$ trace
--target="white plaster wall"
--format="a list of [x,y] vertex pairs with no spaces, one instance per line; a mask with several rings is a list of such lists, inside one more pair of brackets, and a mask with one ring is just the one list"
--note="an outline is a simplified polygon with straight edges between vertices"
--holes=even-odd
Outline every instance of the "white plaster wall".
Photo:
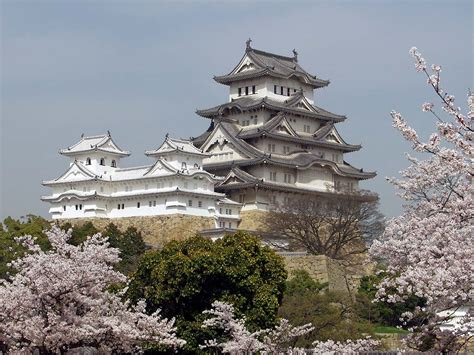
[[[120,157],[115,155],[109,154],[102,152],[89,152],[91,153],[76,155],[78,156],[71,157],[70,164],[71,166],[76,158],[79,161],[89,170],[93,172],[97,175],[104,175],[111,174],[116,169],[111,166],[112,160],[116,160],[116,167],[120,167]],[[105,159],[105,166],[100,165],[100,161],[101,157]],[[91,158],[91,165],[86,165],[87,158]]]
[[334,182],[333,175],[328,169],[311,167],[311,168],[297,171],[297,179],[296,186],[311,189],[322,191],[334,191]]
[[[250,97],[259,98],[267,96],[267,87],[264,78],[256,78],[254,79],[244,80],[232,83],[229,88],[229,102],[236,99],[244,97]],[[252,94],[252,87],[254,84],[256,87],[256,94]],[[245,88],[247,85],[249,88],[249,95],[245,95]],[[240,97],[238,94],[238,88],[242,88],[242,94]]]
[[[298,90],[303,89],[303,93],[305,97],[310,103],[314,103],[314,90],[311,86],[302,83],[297,80],[293,79],[266,78],[266,88],[268,97],[275,100],[284,101],[288,99],[287,92],[286,88],[290,88],[290,95],[294,93],[294,89]],[[280,88],[282,85],[284,88],[284,95],[280,95]],[[277,85],[277,94],[274,93],[274,85]]]

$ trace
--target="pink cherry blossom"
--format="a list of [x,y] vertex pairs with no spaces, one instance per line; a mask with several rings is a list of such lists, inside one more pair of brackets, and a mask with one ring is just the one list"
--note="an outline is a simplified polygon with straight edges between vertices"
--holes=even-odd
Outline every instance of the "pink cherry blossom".
[[109,247],[107,239],[98,234],[89,238],[78,247],[67,243],[72,231],[65,232],[55,225],[51,231],[46,232],[53,249],[45,252],[40,249],[31,236],[25,236],[17,239],[29,249],[30,253],[12,262],[12,267],[18,271],[11,281],[0,280],[0,342],[6,345],[11,352],[34,353],[62,353],[66,350],[77,347],[92,346],[105,353],[123,351],[128,352],[137,351],[143,342],[157,343],[175,348],[183,345],[184,341],[178,339],[175,334],[174,321],[161,318],[158,312],[148,316],[145,312],[145,305],[143,301],[134,306],[122,301],[120,295],[108,291],[109,286],[125,283],[128,279],[122,274],[113,270],[112,265],[120,261],[118,249]]
[[420,348],[423,340],[428,337],[434,340],[434,349],[441,351],[456,351],[468,337],[474,334],[474,312],[472,308],[474,293],[474,245],[472,232],[474,187],[472,183],[473,169],[472,165],[474,154],[472,125],[474,117],[474,98],[470,94],[468,98],[469,112],[467,116],[463,115],[460,108],[454,106],[454,96],[443,92],[439,74],[442,67],[435,65],[431,68],[436,74],[429,74],[417,48],[411,50],[418,71],[424,72],[430,85],[441,100],[443,111],[448,114],[446,119],[434,112],[432,104],[423,104],[423,111],[431,111],[437,120],[437,132],[431,135],[428,142],[423,142],[414,129],[410,128],[400,113],[392,112],[393,124],[412,145],[414,150],[426,154],[424,159],[407,156],[411,166],[401,172],[402,179],[388,179],[399,191],[398,195],[407,201],[402,215],[389,221],[382,239],[374,243],[371,249],[372,256],[385,260],[389,276],[380,285],[376,299],[391,302],[402,302],[408,295],[413,294],[426,299],[426,307],[402,314],[402,320],[426,319],[424,323],[415,325],[408,343],[415,348]]

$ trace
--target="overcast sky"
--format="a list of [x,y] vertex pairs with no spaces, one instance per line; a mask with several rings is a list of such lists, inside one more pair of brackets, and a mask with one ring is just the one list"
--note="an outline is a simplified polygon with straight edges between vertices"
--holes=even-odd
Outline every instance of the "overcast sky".
[[327,1],[236,2],[82,1],[2,1],[1,5],[1,151],[1,195],[0,218],[10,215],[16,217],[31,213],[47,216],[48,207],[39,197],[49,193],[40,181],[58,177],[68,167],[68,159],[59,155],[57,150],[76,143],[82,133],[89,135],[104,133],[109,130],[122,148],[132,151],[132,156],[122,162],[127,166],[151,163],[142,152],[159,146],[167,132],[176,137],[197,136],[207,128],[209,121],[194,114],[196,108],[207,108],[228,101],[228,88],[213,81],[212,76],[228,73],[243,55],[247,38],[252,37],[252,47],[289,56],[293,48],[297,48],[300,64],[308,71],[332,82],[328,87],[316,91],[316,104],[335,113],[347,115],[348,119],[337,127],[348,143],[364,145],[362,151],[346,154],[346,160],[355,166],[378,171],[378,177],[362,185],[380,194],[382,212],[391,217],[401,212],[401,202],[385,179],[407,166],[404,154],[410,147],[391,126],[389,111],[395,109],[400,110],[423,135],[429,134],[433,126],[433,119],[420,111],[420,104],[434,99],[423,76],[415,71],[408,49],[417,45],[428,61],[442,64],[444,84],[458,99],[463,108],[468,88],[473,86],[473,10],[471,1]]

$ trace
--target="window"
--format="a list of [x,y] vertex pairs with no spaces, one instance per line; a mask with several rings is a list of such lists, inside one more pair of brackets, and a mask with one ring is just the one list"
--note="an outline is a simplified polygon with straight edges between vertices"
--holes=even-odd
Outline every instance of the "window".
[[81,203],[79,206],[80,211],[81,210],[82,210],[83,205]]
[[285,173],[284,176],[284,182],[287,183],[291,183],[292,181],[292,175],[288,173]]
[[101,166],[105,166],[105,159],[103,158],[100,159],[100,164]]
[[122,203],[121,208],[124,209],[124,204],[123,205]]
[[219,211],[220,214],[222,214],[222,208],[220,208]]
[[290,147],[288,146],[283,146],[283,152],[284,154],[288,154],[290,151]]
[[242,88],[238,88],[238,96],[242,96]]
[[75,205],[75,209],[78,210],[78,205]]
[[287,88],[287,96],[290,96],[290,88]]
[[239,203],[244,203],[245,199],[245,194],[240,194],[239,197]]
[[198,201],[198,207],[201,208],[202,208],[202,201]]
[[116,168],[116,162],[117,161],[113,160],[111,162],[111,167]]
[[149,207],[152,207],[152,201],[149,201]]
[[277,94],[277,85],[274,85],[274,94]]
[[256,87],[254,84],[252,87],[252,94],[255,94],[256,92]]
[[119,204],[117,205],[117,209],[121,210],[119,209],[121,209],[121,205]]
[[304,125],[304,132],[309,133],[310,133],[310,128],[311,130],[310,125]]
[[280,88],[280,93],[282,96],[284,92],[284,88],[282,85]]
[[66,207],[67,206],[63,205],[63,211],[66,211]]
[[270,180],[272,181],[276,181],[277,179],[276,177],[277,173],[275,172],[270,172]]
[[86,165],[91,165],[91,158],[88,157],[86,160]]
[[188,206],[191,207],[192,207],[193,203],[193,201],[192,200],[188,200]]
[[[154,200],[153,203],[153,207],[156,207],[156,200]],[[165,202],[166,204],[166,199]]]
[[137,202],[137,208],[140,208],[140,202]]
[[187,165],[186,162],[182,162],[182,170],[186,170],[187,169]]
[[275,152],[275,144],[268,144],[268,152]]
[[245,95],[248,95],[249,94],[249,90],[248,86],[246,87],[245,88]]
[[233,223],[229,222],[229,228],[232,228],[232,224]]

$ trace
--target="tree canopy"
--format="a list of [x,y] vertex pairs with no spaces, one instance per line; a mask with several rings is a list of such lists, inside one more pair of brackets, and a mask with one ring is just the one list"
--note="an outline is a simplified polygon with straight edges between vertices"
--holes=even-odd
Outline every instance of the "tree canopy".
[[146,253],[131,280],[128,295],[134,301],[144,297],[150,311],[161,308],[164,316],[175,316],[179,336],[187,341],[185,349],[196,352],[199,345],[209,338],[210,330],[202,329],[203,311],[211,308],[212,303],[217,300],[233,304],[237,313],[245,316],[247,326],[251,329],[267,328],[276,325],[276,316],[282,297],[287,274],[285,270],[282,258],[268,247],[262,245],[258,238],[240,232],[234,235],[229,235],[214,242],[201,236],[197,236],[183,241],[171,241],[161,250]]

